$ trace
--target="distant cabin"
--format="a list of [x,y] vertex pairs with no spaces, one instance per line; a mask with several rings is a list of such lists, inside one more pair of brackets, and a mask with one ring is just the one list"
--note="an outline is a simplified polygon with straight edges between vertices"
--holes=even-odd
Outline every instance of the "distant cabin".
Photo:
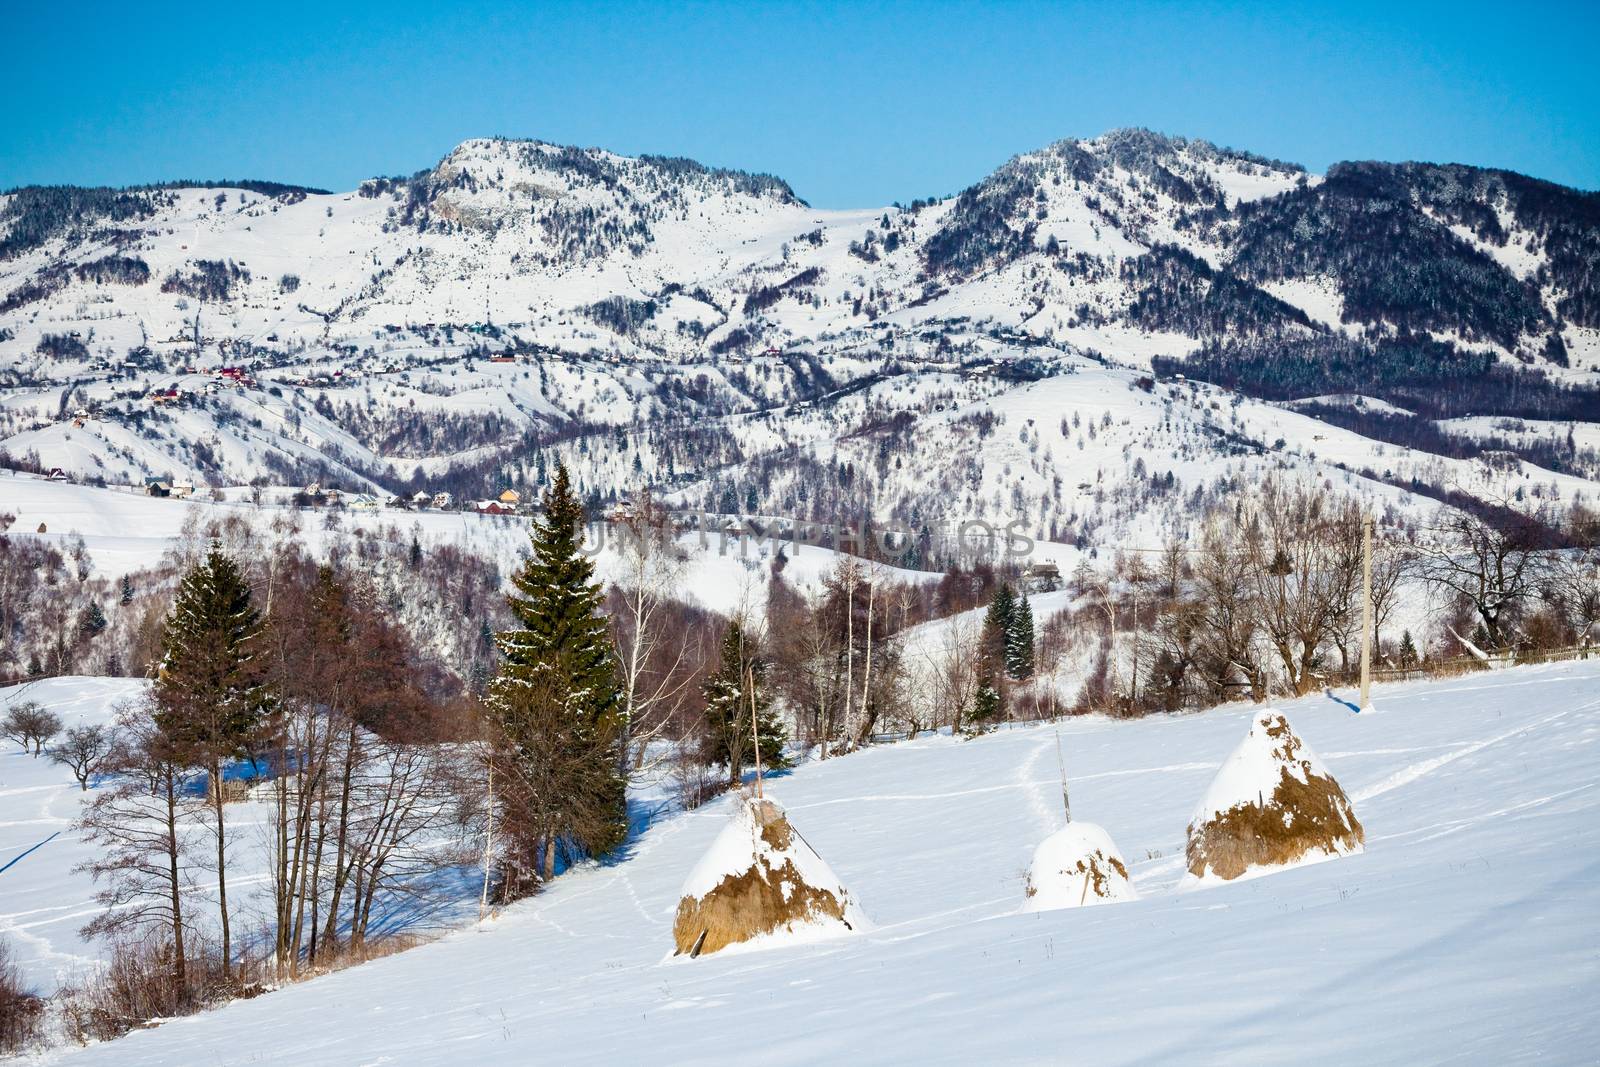
[[1023,580],[1031,592],[1045,592],[1060,589],[1061,577],[1058,565],[1050,561],[1037,561],[1029,564],[1023,573]]
[[195,486],[190,482],[173,482],[170,487],[170,496],[181,499],[192,496],[195,490]]
[[146,483],[146,494],[151,497],[166,498],[172,496],[172,489],[169,483],[157,480],[151,480]]
[[411,502],[413,506],[420,509],[429,507],[434,502],[434,497],[425,491],[418,490],[411,498]]
[[68,476],[63,469],[57,467],[51,469],[46,476],[48,481],[59,482],[68,480]]
[[506,489],[499,495],[498,500],[502,505],[508,505],[513,508],[517,506],[520,502],[520,495],[515,489]]
[[433,499],[433,506],[437,509],[443,510],[448,509],[453,505],[453,496],[448,492],[442,491],[434,494]]
[[512,514],[515,506],[507,506],[496,500],[485,500],[476,502],[475,509],[480,514],[497,515]]

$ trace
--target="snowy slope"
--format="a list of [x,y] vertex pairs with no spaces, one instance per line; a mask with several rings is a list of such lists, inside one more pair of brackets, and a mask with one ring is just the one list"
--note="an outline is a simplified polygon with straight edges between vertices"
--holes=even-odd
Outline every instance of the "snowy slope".
[[1035,845],[1060,825],[1053,728],[1006,730],[970,743],[932,737],[797,769],[779,786],[795,826],[857,895],[877,929],[841,940],[689,961],[670,959],[672,917],[683,881],[727,821],[729,801],[657,822],[618,861],[577,871],[493,921],[409,952],[60,1059],[117,1065],[287,1063],[521,1064],[557,1048],[564,1063],[717,1063],[748,1038],[762,1063],[1110,1063],[1593,1062],[1600,990],[1600,817],[1600,664],[1577,663],[1378,688],[1376,713],[1354,716],[1320,695],[1283,707],[1347,789],[1368,833],[1366,853],[1238,883],[1180,892],[1185,818],[1250,724],[1253,707],[1130,722],[1072,720],[1059,728],[1073,778],[1073,806],[1112,833],[1130,865],[1139,900],[1106,907],[1023,914],[1023,876]]
[[[105,909],[95,896],[98,887],[90,875],[75,868],[98,857],[98,847],[84,840],[73,827],[86,798],[68,768],[26,754],[7,741],[0,751],[0,868],[0,935],[13,945],[13,957],[30,987],[46,994],[86,976],[106,954],[106,944],[83,940],[80,929]],[[227,816],[230,829],[229,894],[237,936],[254,937],[271,913],[270,891],[272,802],[265,800],[230,803]],[[86,724],[115,722],[119,707],[142,696],[149,685],[142,679],[58,677],[0,689],[0,713],[23,701],[36,701],[61,717],[64,729]],[[477,887],[472,879],[440,876],[430,892],[404,896],[395,907],[379,907],[385,926],[424,932],[458,925],[477,910]],[[215,937],[214,883],[199,875],[189,920]]]
[[[13,535],[35,536],[58,545],[81,536],[97,575],[114,579],[138,569],[157,567],[184,536],[186,523],[203,532],[213,524],[235,517],[264,529],[278,516],[299,521],[301,538],[313,554],[322,554],[332,540],[359,530],[369,535],[415,536],[424,549],[451,544],[493,559],[507,576],[518,567],[529,551],[529,517],[434,511],[413,512],[387,508],[343,511],[331,529],[322,514],[281,504],[248,502],[244,490],[228,490],[228,500],[152,498],[135,491],[74,485],[0,470],[0,511],[17,517]],[[744,607],[759,611],[764,604],[775,550],[772,542],[721,534],[708,527],[706,534],[685,533],[677,540],[688,561],[679,596],[726,615]],[[784,580],[801,591],[816,592],[841,555],[828,547],[784,542]],[[622,573],[617,534],[598,522],[588,527],[586,545],[600,581],[617,580]],[[940,574],[884,566],[884,574],[895,581],[932,584]]]

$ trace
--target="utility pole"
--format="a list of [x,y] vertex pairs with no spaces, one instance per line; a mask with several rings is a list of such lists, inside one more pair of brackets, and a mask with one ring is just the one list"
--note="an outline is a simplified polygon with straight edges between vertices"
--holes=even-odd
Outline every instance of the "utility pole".
[[1362,626],[1359,710],[1370,710],[1370,688],[1373,628],[1371,579],[1372,533],[1373,521],[1370,514],[1362,517],[1363,582],[1362,591]]

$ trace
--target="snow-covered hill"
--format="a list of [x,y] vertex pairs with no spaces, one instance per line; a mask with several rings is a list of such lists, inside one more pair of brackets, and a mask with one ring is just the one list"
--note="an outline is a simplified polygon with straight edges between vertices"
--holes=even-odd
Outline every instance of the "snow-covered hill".
[[[796,828],[858,897],[872,930],[825,942],[673,960],[671,927],[681,885],[730,815],[729,800],[656,821],[616,860],[563,875],[542,894],[441,942],[60,1058],[81,1063],[521,1064],[557,1049],[564,1062],[714,1063],[745,1047],[764,1063],[1106,1063],[1591,1062],[1600,1027],[1592,1007],[1600,990],[1600,867],[1599,666],[1583,662],[1376,688],[1376,712],[1355,715],[1322,696],[1283,705],[1295,729],[1343,785],[1367,833],[1364,853],[1231,883],[1184,888],[1184,824],[1218,767],[1244,736],[1258,708],[1132,721],[1072,720],[1059,727],[1076,817],[1105,826],[1127,858],[1139,900],[1087,909],[1024,912],[1024,874],[1036,844],[1061,824],[1055,727],[1009,729],[968,743],[935,736],[807,766],[770,783]],[[24,860],[35,871],[52,860],[44,850]]]
[[[1071,491],[1144,496],[1136,463],[1179,479],[1185,492],[1228,476],[1234,455],[1300,447],[1312,476],[1337,461],[1399,485],[1449,486],[1496,499],[1515,485],[1395,452],[1396,431],[1371,422],[1334,429],[1237,399],[1290,400],[1360,393],[1393,418],[1550,417],[1590,424],[1600,409],[1590,392],[1559,396],[1526,387],[1527,366],[1586,390],[1600,361],[1600,301],[1588,263],[1600,250],[1596,197],[1503,172],[1417,165],[1340,164],[1325,175],[1204,143],[1127,129],[1022,154],[956,197],[854,211],[812,210],[780,178],[528,141],[467,140],[431,169],[334,194],[260,182],[115,190],[21,189],[0,195],[0,449],[84,479],[123,483],[173,476],[208,485],[336,483],[353,490],[531,484],[560,457],[590,495],[609,499],[647,482],[677,490],[683,503],[718,508],[731,491],[740,510],[836,512],[841,501],[907,521],[954,518],[975,504],[1069,541],[1106,522]],[[1129,421],[1122,454],[1074,426],[1046,444],[1061,417],[1119,413],[1152,365],[1164,378],[1159,407]],[[1518,439],[1479,442],[1584,477],[1594,466]],[[1178,368],[1200,356],[1193,372],[1238,392],[1171,388]],[[989,417],[1032,419],[985,443]],[[788,492],[823,472],[824,500]]]

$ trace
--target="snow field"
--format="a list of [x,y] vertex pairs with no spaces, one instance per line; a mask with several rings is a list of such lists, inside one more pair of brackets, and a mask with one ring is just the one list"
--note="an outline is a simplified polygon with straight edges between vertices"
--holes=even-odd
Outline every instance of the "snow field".
[[1184,820],[1258,710],[1252,706],[1127,722],[1075,719],[1060,726],[1076,809],[1093,816],[1123,847],[1140,900],[1118,906],[1020,914],[1024,870],[1038,843],[1061,825],[1053,727],[1017,728],[968,742],[933,736],[804,767],[775,781],[792,821],[879,924],[874,931],[827,942],[669,962],[672,914],[687,875],[726,826],[733,798],[656,822],[612,861],[579,869],[492,920],[413,951],[61,1058],[89,1063],[520,1064],[554,1047],[566,1062],[721,1063],[738,1035],[751,1035],[763,1063],[1108,1063],[1591,1062],[1600,1024],[1592,1009],[1600,989],[1600,809],[1600,664],[1581,662],[1379,688],[1377,713],[1353,715],[1322,695],[1283,705],[1301,737],[1328,759],[1368,827],[1365,853],[1193,892],[1173,893],[1183,873]]

